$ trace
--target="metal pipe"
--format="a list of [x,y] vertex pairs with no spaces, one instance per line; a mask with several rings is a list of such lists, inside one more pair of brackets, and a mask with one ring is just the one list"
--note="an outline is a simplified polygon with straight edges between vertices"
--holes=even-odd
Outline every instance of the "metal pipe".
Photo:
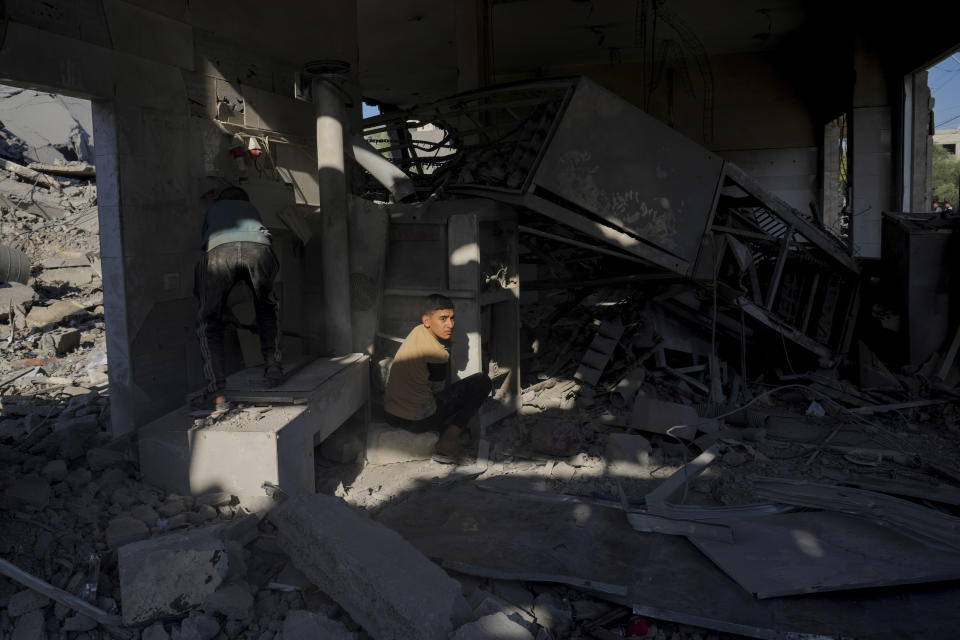
[[389,161],[360,135],[353,135],[351,139],[351,144],[346,150],[355,161],[366,170],[380,183],[389,190],[395,201],[399,202],[415,194],[415,187],[413,181],[398,167]]

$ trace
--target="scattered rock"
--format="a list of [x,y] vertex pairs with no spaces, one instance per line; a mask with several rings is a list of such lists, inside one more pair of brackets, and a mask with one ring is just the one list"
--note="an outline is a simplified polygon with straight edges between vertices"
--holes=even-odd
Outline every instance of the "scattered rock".
[[534,606],[534,614],[537,624],[549,629],[557,638],[567,638],[573,621],[573,615],[569,603],[548,592],[537,596]]
[[247,619],[253,610],[254,600],[247,583],[235,582],[220,587],[205,600],[202,606],[203,610],[209,613],[218,613],[224,615],[227,619],[240,620]]
[[160,622],[157,622],[143,630],[141,637],[141,640],[170,640],[170,637],[164,627]]
[[511,620],[502,612],[485,616],[474,622],[461,626],[452,637],[452,640],[534,640],[534,636],[523,626]]
[[43,614],[39,611],[35,610],[28,613],[22,616],[18,619],[13,632],[11,640],[42,640],[46,637],[45,630],[45,622]]
[[583,434],[576,424],[564,421],[548,420],[538,420],[531,429],[531,444],[535,450],[546,455],[564,457],[570,456],[580,451],[584,443]]
[[322,614],[300,610],[295,610],[287,613],[282,630],[282,640],[311,640],[315,639],[334,640],[351,640],[355,639],[355,634],[348,630],[341,622],[333,620]]
[[41,473],[49,482],[62,482],[68,477],[68,471],[66,461],[62,460],[52,460],[45,465]]
[[639,434],[608,434],[605,452],[605,456],[611,473],[618,476],[633,476],[646,474],[648,467],[652,450],[651,442]]
[[80,346],[81,338],[81,333],[78,329],[65,328],[62,328],[44,333],[40,340],[39,345],[42,352],[49,355],[63,356],[72,351]]
[[15,500],[22,504],[38,509],[44,509],[49,502],[51,494],[50,484],[41,476],[30,474],[16,478],[4,492],[4,496]]
[[42,609],[50,604],[50,600],[45,596],[29,589],[20,591],[11,596],[6,608],[7,612],[12,618],[16,618],[30,612]]
[[725,464],[732,466],[739,466],[744,464],[748,461],[747,455],[741,452],[729,450],[723,457],[722,460]]
[[83,632],[90,631],[97,628],[98,624],[96,621],[86,616],[76,612],[75,614],[67,618],[64,622],[62,629],[64,631]]
[[107,543],[110,548],[115,549],[132,542],[143,540],[149,536],[149,530],[146,524],[142,521],[138,519],[126,516],[121,516],[110,521],[106,531],[106,537]]
[[216,637],[220,630],[220,624],[215,618],[206,615],[193,613],[182,622],[179,629],[175,629],[173,634],[171,640],[211,640]]
[[562,461],[555,464],[551,472],[551,476],[563,482],[570,482],[576,473],[576,468]]

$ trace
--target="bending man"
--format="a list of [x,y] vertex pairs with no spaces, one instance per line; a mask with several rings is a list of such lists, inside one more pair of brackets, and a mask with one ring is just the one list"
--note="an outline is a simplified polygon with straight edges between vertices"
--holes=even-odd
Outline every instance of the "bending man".
[[245,191],[237,187],[228,187],[221,192],[217,201],[206,212],[202,232],[202,248],[204,252],[197,273],[196,292],[199,299],[197,330],[203,361],[203,371],[207,381],[207,400],[215,405],[217,412],[227,411],[224,368],[224,327],[223,312],[229,292],[240,281],[246,282],[253,291],[257,327],[265,366],[265,381],[270,386],[282,379],[279,321],[279,304],[273,292],[273,281],[279,271],[279,263],[272,249],[270,235]]
[[385,402],[385,419],[393,426],[414,432],[435,431],[441,432],[434,460],[446,463],[461,463],[467,460],[458,453],[459,436],[491,391],[491,380],[484,374],[479,372],[449,385],[450,369],[449,345],[455,323],[454,303],[448,298],[434,293],[426,298],[420,324],[409,333],[394,358],[386,387]]

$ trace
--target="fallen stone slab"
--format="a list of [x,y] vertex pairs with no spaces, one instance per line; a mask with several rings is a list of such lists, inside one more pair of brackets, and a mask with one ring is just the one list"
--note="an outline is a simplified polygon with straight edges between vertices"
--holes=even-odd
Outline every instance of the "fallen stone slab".
[[215,525],[186,532],[170,534],[125,545],[118,550],[118,559],[123,621],[125,625],[136,625],[151,622],[165,616],[181,616],[200,605],[220,586],[227,574],[229,562],[225,545],[221,537],[224,525]]
[[297,568],[341,606],[374,639],[402,639],[445,640],[455,627],[470,616],[470,608],[462,594],[460,585],[397,533],[370,519],[338,498],[318,494],[301,496],[287,501],[270,516],[277,527],[280,547],[294,560]]
[[485,616],[475,621],[460,627],[452,637],[452,640],[534,640],[534,636],[526,628],[507,617],[503,612]]
[[371,423],[368,428],[366,457],[369,464],[380,465],[428,459],[432,456],[438,437],[438,433],[430,432],[416,434],[406,430],[392,427],[384,423]]
[[282,640],[312,640],[321,638],[325,640],[352,640],[357,636],[348,630],[341,622],[333,620],[321,613],[302,610],[288,611],[283,624],[282,633]]
[[47,306],[34,306],[27,315],[26,322],[28,327],[41,327],[55,324],[74,314],[82,313],[84,311],[83,307],[70,302],[61,300],[55,302],[51,305]]

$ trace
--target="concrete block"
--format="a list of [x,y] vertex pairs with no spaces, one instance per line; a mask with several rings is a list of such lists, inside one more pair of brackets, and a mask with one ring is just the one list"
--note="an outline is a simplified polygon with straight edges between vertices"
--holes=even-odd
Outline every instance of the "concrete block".
[[356,636],[351,632],[340,622],[331,619],[321,613],[301,610],[288,611],[283,624],[282,640],[311,640],[319,638],[326,640],[353,640]]
[[[212,424],[195,424],[186,407],[182,407],[154,421],[140,430],[138,442],[141,466],[145,482],[178,493],[196,495],[212,492],[230,493],[238,498],[241,504],[249,505],[252,497],[264,497],[263,482],[273,483],[291,495],[315,492],[314,442],[324,440],[368,401],[368,357],[356,355],[341,359],[318,359],[294,375],[280,387],[264,392],[267,402],[270,394],[295,396],[305,404],[277,405],[258,419],[242,420],[222,420]],[[234,375],[247,373],[262,380],[262,369],[258,368]],[[232,375],[228,380],[228,394],[231,388]]]
[[170,636],[166,631],[164,627],[160,622],[157,622],[143,630],[141,637],[141,640],[170,640]]
[[509,619],[504,613],[496,613],[482,617],[477,621],[461,626],[452,637],[452,640],[534,640],[534,636],[523,626]]
[[71,302],[60,300],[46,307],[40,306],[34,306],[27,315],[26,322],[28,327],[40,327],[55,324],[72,315],[84,312],[84,308]]
[[81,333],[78,329],[60,328],[43,334],[39,342],[39,346],[44,353],[51,354],[58,356],[63,356],[78,348],[81,341]]
[[435,446],[439,437],[437,433],[431,432],[416,434],[405,430],[392,427],[384,423],[371,423],[367,433],[367,442],[366,457],[369,464],[379,465],[411,461],[429,459],[434,452]]
[[203,603],[222,583],[228,572],[228,554],[221,536],[223,525],[215,525],[182,533],[175,533],[126,545],[119,549],[118,558],[123,623],[129,626],[149,622],[165,616],[180,616]]
[[63,460],[52,460],[44,466],[41,473],[49,482],[60,482],[66,479],[68,475],[67,463]]
[[311,495],[289,500],[270,516],[278,529],[278,542],[300,570],[350,614],[373,638],[444,640],[456,625],[470,616],[470,609],[457,582],[395,532],[373,521],[338,498],[322,495]]

